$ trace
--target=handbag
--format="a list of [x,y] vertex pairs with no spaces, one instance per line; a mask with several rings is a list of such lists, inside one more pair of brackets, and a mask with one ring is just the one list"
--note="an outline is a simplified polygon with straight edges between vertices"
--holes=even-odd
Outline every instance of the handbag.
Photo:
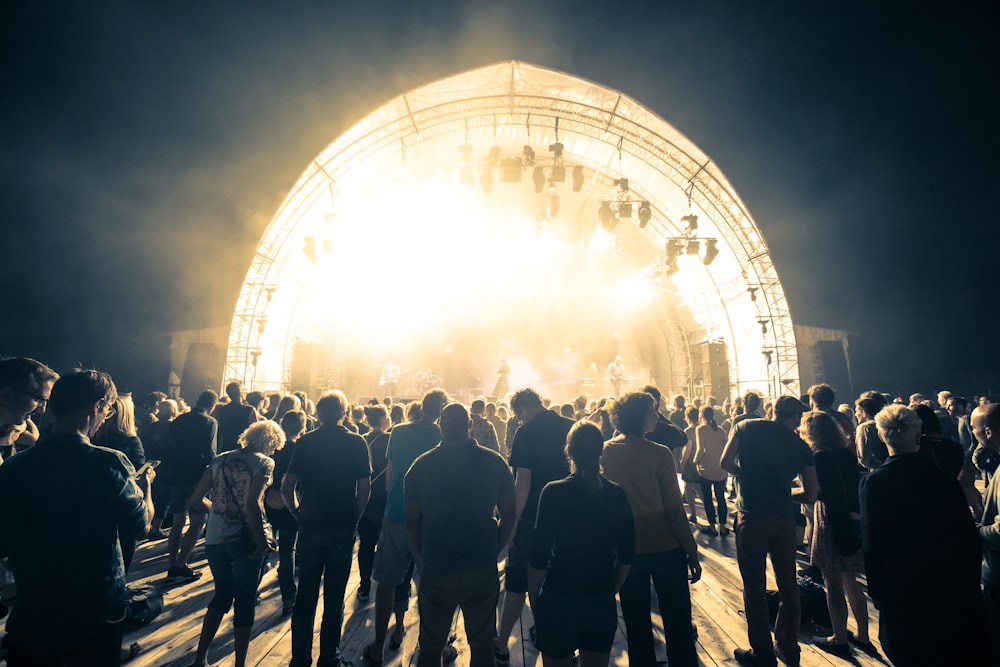
[[[257,549],[257,542],[251,528],[248,524],[246,515],[235,494],[223,464],[221,468],[222,473],[227,492],[238,511],[242,519],[240,533],[236,540],[240,552],[249,558]],[[265,520],[263,524],[266,543],[271,544],[273,540],[270,534],[270,526]]]

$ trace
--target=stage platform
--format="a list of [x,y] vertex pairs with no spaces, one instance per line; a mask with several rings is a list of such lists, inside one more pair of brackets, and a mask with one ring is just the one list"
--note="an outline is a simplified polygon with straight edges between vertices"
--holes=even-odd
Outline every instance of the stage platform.
[[[170,587],[165,581],[166,540],[142,543],[138,549],[130,582],[149,583],[164,586],[165,611],[150,625],[127,633],[125,643],[140,642],[144,650],[130,665],[156,667],[185,667],[191,664],[206,607],[213,593],[212,579],[200,545],[196,550],[191,565],[205,575],[194,583]],[[734,647],[748,647],[740,577],[736,563],[734,537],[711,537],[697,534],[704,572],[702,580],[692,586],[693,619],[698,629],[698,656],[702,666],[737,665],[732,656]],[[290,616],[282,617],[275,567],[263,577],[248,663],[260,667],[285,666],[290,659]],[[357,600],[359,577],[355,558],[345,600],[345,621],[341,647],[345,658],[362,667],[361,651],[373,638],[374,603]],[[406,631],[400,651],[385,650],[385,667],[409,666],[416,663],[418,620],[415,591],[406,618]],[[511,646],[511,667],[541,667],[541,657],[526,638],[533,621],[527,608],[514,630]],[[827,654],[810,645],[812,627],[804,624],[801,639],[803,667],[852,664],[866,667],[885,664],[856,650],[853,664]],[[208,658],[213,665],[224,667],[234,664],[230,614],[224,621]],[[455,626],[458,667],[469,665],[469,651],[459,613]],[[612,664],[623,667],[628,665],[623,623],[619,616],[619,628],[612,654]],[[654,614],[654,625],[658,638],[658,659],[666,661],[660,617]],[[877,645],[877,612],[869,602],[871,636]],[[323,605],[320,601],[314,638],[314,659],[318,657],[319,625]],[[800,553],[799,566],[807,565]],[[774,588],[769,569],[769,588]],[[853,617],[848,626],[854,630]]]

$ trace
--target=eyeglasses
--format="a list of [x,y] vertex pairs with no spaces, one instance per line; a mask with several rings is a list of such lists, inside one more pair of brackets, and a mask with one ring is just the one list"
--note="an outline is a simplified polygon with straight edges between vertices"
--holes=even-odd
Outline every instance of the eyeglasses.
[[21,389],[16,389],[21,394],[30,397],[43,406],[46,405],[49,400],[49,397],[44,397],[34,393]]

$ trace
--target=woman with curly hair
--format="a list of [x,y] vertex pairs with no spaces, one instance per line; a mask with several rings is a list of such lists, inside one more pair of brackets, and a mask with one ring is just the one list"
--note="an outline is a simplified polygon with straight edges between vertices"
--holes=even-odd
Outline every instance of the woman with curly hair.
[[[195,667],[207,665],[207,653],[224,616],[235,603],[233,624],[236,667],[244,667],[253,623],[259,575],[265,554],[272,548],[269,527],[264,518],[263,501],[264,490],[272,481],[274,462],[271,457],[285,444],[286,436],[280,426],[272,421],[266,420],[251,424],[238,438],[238,448],[218,455],[206,470],[189,500],[192,508],[208,512],[205,549],[215,586],[214,596],[208,605],[194,663]],[[245,524],[253,536],[253,545],[249,548],[242,539]],[[211,489],[213,501],[205,497]]]

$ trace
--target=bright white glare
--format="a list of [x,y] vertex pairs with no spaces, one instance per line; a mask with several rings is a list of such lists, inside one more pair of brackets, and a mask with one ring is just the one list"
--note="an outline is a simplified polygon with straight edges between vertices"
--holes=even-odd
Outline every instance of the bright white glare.
[[641,275],[636,275],[621,282],[619,287],[618,294],[621,303],[626,306],[631,307],[640,306],[647,303],[655,296],[655,292],[646,276]]

